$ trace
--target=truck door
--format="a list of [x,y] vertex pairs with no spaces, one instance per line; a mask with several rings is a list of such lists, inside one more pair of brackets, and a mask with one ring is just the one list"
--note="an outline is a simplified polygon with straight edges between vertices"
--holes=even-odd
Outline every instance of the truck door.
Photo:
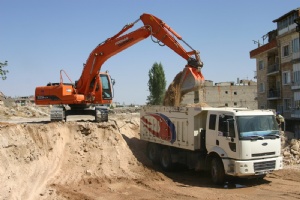
[[208,126],[206,132],[206,142],[207,150],[210,151],[219,151],[221,157],[222,156],[232,158],[237,158],[238,156],[238,143],[237,145],[238,140],[235,138],[237,137],[235,125],[235,121],[232,115],[226,114],[220,114],[220,112],[211,112],[208,116]]
[[218,116],[218,130],[216,138],[216,145],[218,146],[226,152],[228,158],[238,158],[238,153],[237,155],[238,149],[238,141],[236,138],[236,136],[235,121],[232,115],[220,114]]

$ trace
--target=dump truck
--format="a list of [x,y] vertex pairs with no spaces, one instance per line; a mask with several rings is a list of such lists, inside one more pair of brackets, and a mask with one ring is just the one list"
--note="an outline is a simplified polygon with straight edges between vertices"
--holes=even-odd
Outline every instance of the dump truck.
[[219,108],[195,106],[179,106],[175,107],[161,106],[146,106],[141,109],[140,116],[140,139],[147,142],[147,157],[154,163],[159,163],[164,171],[168,171],[172,170],[176,164],[183,164],[190,169],[201,170],[206,170],[210,172],[213,183],[218,184],[223,184],[228,176],[263,179],[269,173],[283,168],[283,162],[281,154],[281,145],[280,132],[276,121],[274,112],[271,110],[255,110],[244,108],[237,108],[223,107]]

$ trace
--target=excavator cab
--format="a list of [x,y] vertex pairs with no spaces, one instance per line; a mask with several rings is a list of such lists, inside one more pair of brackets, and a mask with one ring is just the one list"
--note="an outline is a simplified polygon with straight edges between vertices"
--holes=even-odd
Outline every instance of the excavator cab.
[[112,102],[113,96],[113,86],[115,82],[114,79],[112,79],[108,73],[109,72],[100,72],[99,75],[100,76],[95,79],[98,79],[99,77],[99,80],[95,80],[96,82],[96,88],[94,88],[94,81],[92,81],[91,85],[94,91],[94,95],[93,95],[92,99],[89,99],[92,103],[97,104],[109,104]]
[[109,75],[106,73],[100,73],[100,77],[102,88],[102,99],[107,100],[112,100],[113,96],[113,89],[114,81],[115,80],[111,79],[110,75]]

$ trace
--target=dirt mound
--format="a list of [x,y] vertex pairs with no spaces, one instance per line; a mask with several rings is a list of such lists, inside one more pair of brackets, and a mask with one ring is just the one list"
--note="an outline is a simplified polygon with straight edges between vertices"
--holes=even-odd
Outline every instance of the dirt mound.
[[[0,199],[60,200],[69,199],[75,200],[114,199],[120,200],[127,199],[203,199],[208,196],[223,198],[237,199],[249,197],[245,199],[260,199],[261,193],[256,195],[257,191],[267,191],[265,195],[269,197],[270,185],[257,185],[248,187],[249,192],[232,196],[232,190],[223,190],[222,194],[218,195],[219,188],[215,188],[210,183],[210,177],[189,171],[185,171],[177,173],[160,173],[160,168],[152,164],[146,156],[146,142],[139,140],[139,114],[127,111],[110,115],[109,121],[104,123],[94,123],[90,121],[47,122],[8,123],[0,122],[0,174],[1,178],[0,187]],[[272,180],[273,185],[272,197],[281,197],[293,188],[299,188],[299,170],[300,140],[295,140],[293,133],[281,132],[282,144],[282,153],[284,157],[284,169],[267,176],[267,180]],[[0,112],[7,112],[9,117],[14,117],[21,113],[39,113],[35,107],[21,107],[13,113],[5,108],[1,107]],[[200,106],[209,106],[201,102]],[[190,106],[198,106],[198,104],[191,104]],[[294,180],[289,183],[285,180]]]
[[[102,195],[123,185],[137,184],[142,180],[150,181],[163,179],[159,173],[151,171],[147,168],[147,164],[151,165],[144,154],[146,145],[138,139],[139,125],[139,117],[128,118],[128,115],[125,120],[113,119],[106,123],[77,122],[38,124],[6,124],[2,123],[0,126],[0,174],[2,180],[0,184],[0,199],[94,199],[101,194]],[[90,192],[92,184],[97,190]],[[132,194],[129,190],[127,194]]]
[[16,105],[7,107],[9,106],[0,105],[0,120],[3,119],[9,119],[15,117],[42,117],[49,116],[49,114],[50,108],[48,107],[29,106],[16,106]]
[[163,105],[166,106],[179,106],[181,101],[182,101],[182,96],[181,92],[180,83],[183,72],[184,71],[180,71],[175,77],[173,81],[169,86],[166,92],[165,91],[165,96],[163,101]]

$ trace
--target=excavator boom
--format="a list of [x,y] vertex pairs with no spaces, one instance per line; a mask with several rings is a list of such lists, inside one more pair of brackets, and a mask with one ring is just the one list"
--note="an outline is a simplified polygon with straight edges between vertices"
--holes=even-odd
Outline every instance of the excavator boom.
[[[186,67],[199,69],[197,73],[195,70],[190,71],[193,75],[195,77],[196,83],[201,83],[204,79],[202,74],[200,70],[204,66],[200,59],[199,52],[194,50],[187,52],[179,43],[174,37],[175,36],[178,40],[182,40],[182,37],[178,34],[160,19],[150,14],[142,14],[139,19],[134,22],[124,26],[122,30],[114,36],[108,39],[97,46],[90,54],[87,60],[81,76],[77,83],[76,87],[78,92],[82,94],[86,94],[90,93],[89,89],[89,85],[93,78],[96,77],[104,62],[112,56],[116,54],[150,36],[152,40],[162,46],[166,45],[167,46],[174,51],[188,62]],[[136,30],[124,35],[122,34],[124,33],[135,25],[140,19],[143,23],[145,25]]]

